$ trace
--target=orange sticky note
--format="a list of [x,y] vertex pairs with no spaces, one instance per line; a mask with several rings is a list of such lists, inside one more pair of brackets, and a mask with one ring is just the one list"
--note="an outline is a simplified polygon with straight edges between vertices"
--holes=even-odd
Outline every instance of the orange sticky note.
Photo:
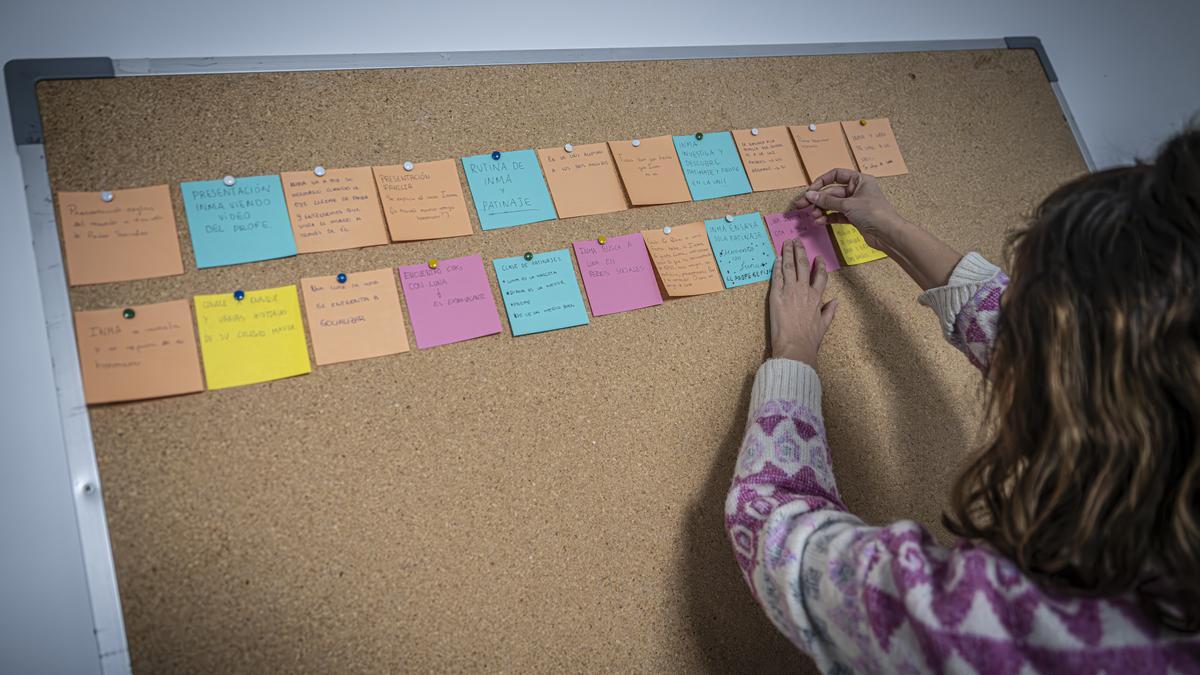
[[732,133],[748,177],[755,192],[799,187],[808,184],[805,176],[797,150],[786,126],[758,128],[756,136],[751,129],[735,130]]
[[564,218],[621,211],[629,208],[621,181],[607,145],[602,143],[573,146],[570,153],[563,147],[538,149],[537,153],[543,173],[551,193],[558,216]]
[[392,241],[408,241],[472,235],[473,231],[456,162],[452,159],[412,164],[412,169],[406,171],[403,165],[373,167]]
[[351,168],[327,169],[320,177],[312,170],[285,172],[280,175],[298,253],[308,253],[389,244],[381,210],[370,166]]
[[[190,306],[186,299],[161,303],[100,310],[75,312],[75,327],[86,403],[92,404],[155,398],[203,391],[204,387]],[[130,319],[124,315],[132,311]]]
[[908,174],[908,170],[899,150],[889,119],[881,118],[861,121],[843,121],[842,125],[861,172],[880,177]]
[[316,362],[320,365],[401,353],[410,350],[393,269],[387,268],[374,271],[347,273],[345,283],[339,283],[336,275],[302,278],[301,285],[309,330]]
[[610,141],[609,146],[615,160],[626,191],[633,205],[650,205],[674,203],[691,201],[691,197],[671,135],[640,139],[635,147],[632,141]]
[[182,274],[183,270],[175,219],[168,185],[158,186],[111,191],[112,201],[105,202],[101,192],[59,192],[58,198],[68,277],[70,286],[133,280]]
[[852,157],[840,124],[836,122],[815,124],[815,131],[810,129],[809,124],[789,127],[797,148],[802,159],[804,168],[810,180],[815,180],[826,172],[838,168],[856,169],[856,165]]
[[673,297],[697,295],[720,291],[725,288],[710,245],[704,222],[696,222],[670,228],[669,234],[663,229],[643,230],[642,234],[656,270],[668,294]]

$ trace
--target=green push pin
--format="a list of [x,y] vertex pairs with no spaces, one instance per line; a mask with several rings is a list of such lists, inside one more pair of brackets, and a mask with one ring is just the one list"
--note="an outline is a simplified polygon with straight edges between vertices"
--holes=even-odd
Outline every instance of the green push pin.
[[123,318],[128,320],[134,318],[136,314],[134,309],[130,308],[125,308],[122,313]]
[[702,132],[698,132],[695,134],[695,138],[698,142],[699,141],[703,139],[703,134]]
[[533,254],[530,252],[526,252],[523,257],[525,258],[523,259],[530,262],[533,258]]

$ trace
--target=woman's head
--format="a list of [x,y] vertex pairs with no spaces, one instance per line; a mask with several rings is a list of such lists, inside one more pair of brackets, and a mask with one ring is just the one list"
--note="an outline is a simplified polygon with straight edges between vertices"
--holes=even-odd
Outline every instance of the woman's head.
[[1046,585],[1108,596],[1131,591],[1148,613],[1163,625],[1190,631],[1200,630],[1200,129],[1170,140],[1155,162],[1086,175],[1059,188],[1041,204],[1030,224],[1011,239],[1011,282],[1004,296],[989,374],[990,440],[957,481],[946,525],[955,533],[989,542]]

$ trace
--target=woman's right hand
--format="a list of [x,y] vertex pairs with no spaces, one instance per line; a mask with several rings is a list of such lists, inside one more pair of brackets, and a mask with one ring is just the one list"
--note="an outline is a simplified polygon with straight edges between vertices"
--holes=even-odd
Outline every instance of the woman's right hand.
[[851,223],[857,228],[869,245],[887,251],[891,251],[895,233],[906,225],[906,221],[899,215],[883,192],[874,176],[849,169],[834,169],[815,179],[794,203],[797,210],[811,210],[816,223],[822,225],[832,222]]

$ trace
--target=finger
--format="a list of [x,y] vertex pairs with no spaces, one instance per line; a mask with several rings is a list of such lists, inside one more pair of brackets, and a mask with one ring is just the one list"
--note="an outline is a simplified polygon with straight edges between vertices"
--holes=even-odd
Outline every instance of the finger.
[[812,191],[805,192],[806,199],[820,209],[839,211],[843,208],[845,199],[839,195],[834,195],[827,191],[816,192]]
[[827,284],[828,276],[824,259],[818,255],[812,269],[810,282],[813,289],[819,294],[823,294]]
[[795,264],[795,280],[800,283],[805,277],[805,271],[808,270],[808,262],[806,252],[800,239],[794,239],[789,242],[794,250]]
[[830,219],[835,215],[840,215],[834,212],[829,216],[822,214],[813,219],[814,224],[818,226],[826,226],[831,221]]
[[823,305],[820,312],[822,328],[822,336],[827,332],[835,317],[838,306],[838,300],[832,299]]
[[786,286],[790,283],[796,280],[795,271],[795,257],[794,248],[790,241],[784,243],[782,258],[782,271],[783,285]]
[[849,169],[843,168],[838,168],[828,171],[815,179],[808,187],[808,191],[818,191],[827,185],[840,184],[847,184],[857,176],[859,172]]
[[772,270],[770,284],[770,293],[772,296],[779,292],[782,286],[783,281],[782,276],[782,259],[778,254],[775,258]]

